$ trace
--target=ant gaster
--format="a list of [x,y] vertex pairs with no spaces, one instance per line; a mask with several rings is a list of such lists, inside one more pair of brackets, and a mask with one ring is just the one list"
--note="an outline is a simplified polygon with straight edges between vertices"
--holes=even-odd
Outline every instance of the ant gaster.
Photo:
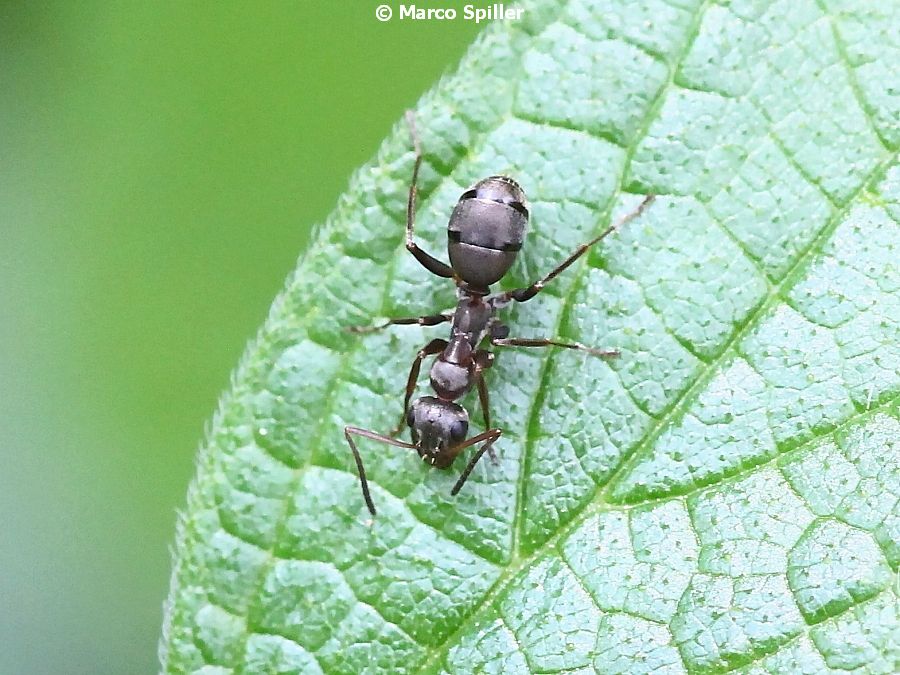
[[[522,246],[529,214],[525,193],[515,180],[505,176],[491,176],[479,181],[461,195],[448,222],[449,266],[419,248],[414,239],[418,172],[424,156],[412,113],[406,113],[416,157],[407,202],[406,248],[430,273],[456,281],[459,302],[452,313],[390,320],[378,326],[350,328],[352,332],[365,333],[396,325],[432,326],[452,321],[449,339],[433,339],[419,351],[409,372],[401,422],[389,436],[353,426],[345,426],[345,435],[355,459],[365,502],[372,516],[377,513],[371,497],[363,463],[352,436],[360,436],[416,451],[423,460],[438,468],[449,468],[463,449],[481,443],[450,492],[457,494],[485,451],[493,457],[492,446],[502,434],[501,428],[491,428],[488,393],[483,374],[492,364],[494,354],[478,346],[488,337],[492,346],[544,347],[554,346],[577,350],[605,358],[619,356],[616,350],[599,350],[577,343],[568,343],[550,339],[509,337],[509,330],[497,316],[497,311],[513,301],[524,302],[532,298],[597,242],[640,214],[654,198],[649,194],[635,210],[578,248],[546,276],[527,287],[491,295],[488,288],[506,275]],[[475,385],[487,430],[468,439],[468,412],[456,402]],[[430,382],[436,396],[423,396],[410,404],[424,358],[436,356],[430,371]],[[396,439],[404,423],[410,427],[412,444]]]

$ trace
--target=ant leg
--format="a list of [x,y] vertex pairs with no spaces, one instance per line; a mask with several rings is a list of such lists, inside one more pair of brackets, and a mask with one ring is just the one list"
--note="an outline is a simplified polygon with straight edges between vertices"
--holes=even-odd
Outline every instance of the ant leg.
[[433,339],[417,353],[410,370],[407,383],[403,408],[399,423],[391,433],[391,437],[397,436],[402,430],[405,423],[410,401],[418,379],[422,360],[427,356],[437,354],[443,351],[447,346],[447,341],[442,339]]
[[582,351],[601,358],[617,358],[621,353],[617,350],[602,350],[587,346],[577,342],[569,343],[554,340],[538,338],[491,338],[491,345],[504,347],[508,346],[529,347],[538,347],[553,346]]
[[418,247],[413,238],[416,208],[417,186],[418,174],[423,157],[421,143],[415,125],[415,118],[413,113],[410,109],[406,114],[406,118],[415,150],[415,159],[408,197],[406,235],[406,248],[430,273],[446,278],[453,278],[454,274],[452,268]]
[[534,297],[550,282],[579,258],[595,244],[630,221],[639,216],[653,200],[655,196],[651,194],[645,197],[638,207],[615,223],[609,226],[598,235],[589,241],[577,247],[575,251],[559,265],[544,277],[526,288],[516,289],[499,295],[500,303],[512,300],[524,302]]
[[[491,423],[489,405],[489,394],[486,383],[484,378],[483,371],[491,367],[493,360],[493,354],[485,350],[477,350],[475,357],[475,377],[478,390],[479,399],[486,428],[491,428]],[[487,450],[492,463],[497,463],[497,458],[492,447]]]
[[476,378],[480,403],[486,427],[490,428],[489,397],[488,391],[486,385],[482,371],[476,368]]
[[354,457],[359,475],[364,500],[369,511],[373,517],[376,515],[376,510],[371,497],[367,480],[361,456],[351,436],[356,435],[390,444],[399,447],[411,449],[416,449],[415,445],[403,442],[378,433],[352,426],[346,426],[344,431],[345,435]]
[[489,396],[483,374],[484,371],[492,367],[494,355],[487,350],[479,349],[474,356],[475,365],[474,369],[477,383],[480,403],[486,428],[491,428],[489,408]]
[[362,334],[376,332],[392,325],[409,325],[432,326],[453,320],[453,314],[439,314],[419,317],[408,317],[391,319],[380,325],[368,326],[351,326],[346,328],[346,330],[353,333]]
[[501,429],[494,428],[486,431],[464,442],[460,445],[453,449],[453,457],[457,456],[462,450],[481,441],[486,441],[472,457],[451,491],[451,495],[456,495],[463,486],[474,467],[485,452],[490,451],[494,442],[503,434]]

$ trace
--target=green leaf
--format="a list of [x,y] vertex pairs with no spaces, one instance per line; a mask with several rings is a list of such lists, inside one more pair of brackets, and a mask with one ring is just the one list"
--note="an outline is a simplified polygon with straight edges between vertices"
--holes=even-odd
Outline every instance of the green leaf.
[[387,431],[400,416],[403,384],[415,350],[443,330],[402,327],[359,338],[343,329],[382,317],[424,315],[453,305],[453,285],[428,275],[402,248],[405,195],[412,162],[408,133],[400,124],[374,161],[359,172],[293,275],[243,359],[212,423],[180,526],[162,649],[165,670],[173,672],[536,672],[822,672],[829,669],[895,673],[900,656],[897,568],[900,557],[900,272],[900,104],[895,73],[900,54],[896,4],[852,0],[745,2],[545,0],[526,4],[522,22],[491,25],[458,68],[416,110],[426,152],[417,232],[429,251],[442,252],[447,218],[459,192],[482,175],[507,171],[519,178],[532,199],[532,229],[507,286],[530,282],[648,193],[659,195],[652,207],[530,301],[507,312],[515,335],[569,338],[623,352],[613,363],[565,351],[503,350],[489,376],[493,417],[504,429],[497,463],[482,462],[457,498],[448,495],[457,473],[431,469],[406,450],[362,443],[379,513],[371,523],[342,430],[347,423]]

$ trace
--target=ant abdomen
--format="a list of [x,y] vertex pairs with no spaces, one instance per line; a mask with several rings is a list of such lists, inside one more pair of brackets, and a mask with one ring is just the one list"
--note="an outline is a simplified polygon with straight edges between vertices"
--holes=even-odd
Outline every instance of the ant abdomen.
[[480,181],[462,195],[454,208],[448,224],[448,252],[452,267],[462,280],[475,289],[486,289],[504,276],[513,264],[523,243],[529,217],[524,190],[513,180],[505,176],[491,176]]

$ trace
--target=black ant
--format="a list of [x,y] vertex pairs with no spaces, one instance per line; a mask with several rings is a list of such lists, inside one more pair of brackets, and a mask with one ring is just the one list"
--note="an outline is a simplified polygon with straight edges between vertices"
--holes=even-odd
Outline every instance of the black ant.
[[[513,179],[505,176],[491,176],[477,182],[460,196],[448,223],[449,266],[418,247],[413,239],[418,175],[423,156],[413,114],[408,111],[407,119],[415,151],[415,158],[407,205],[406,248],[431,274],[454,280],[457,286],[458,303],[454,312],[420,317],[392,319],[381,325],[370,327],[352,327],[351,331],[361,333],[379,330],[395,324],[429,326],[452,322],[449,340],[434,339],[419,351],[412,365],[407,382],[402,419],[390,436],[352,426],[345,427],[345,435],[355,459],[365,502],[372,515],[376,514],[361,457],[352,436],[356,435],[416,451],[423,460],[438,468],[449,468],[460,453],[469,446],[484,442],[470,460],[450,492],[456,495],[483,454],[488,451],[493,458],[492,446],[503,433],[500,428],[491,428],[488,393],[483,374],[492,364],[494,354],[478,346],[488,336],[492,346],[544,347],[555,346],[582,351],[604,358],[617,357],[619,352],[541,338],[510,338],[508,329],[497,316],[497,311],[513,301],[524,302],[532,298],[591,247],[624,224],[640,215],[653,199],[653,195],[647,196],[636,209],[589,241],[577,247],[571,255],[544,277],[527,287],[491,295],[489,287],[500,280],[512,266],[523,243],[529,213],[524,191]],[[456,401],[470,390],[474,384],[477,388],[487,430],[468,439],[468,413]],[[430,371],[430,382],[436,396],[423,396],[410,405],[423,358],[437,354]],[[412,443],[396,440],[404,423],[410,427]]]

